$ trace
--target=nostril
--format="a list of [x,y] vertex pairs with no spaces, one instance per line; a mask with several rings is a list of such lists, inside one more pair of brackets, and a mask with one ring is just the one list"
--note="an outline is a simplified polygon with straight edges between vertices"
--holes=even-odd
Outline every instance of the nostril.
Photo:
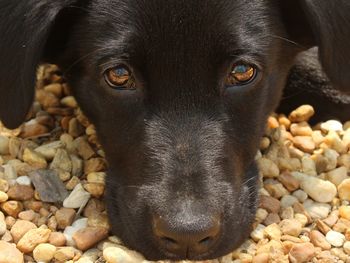
[[176,240],[169,237],[161,237],[160,239],[164,244],[169,245],[178,245],[178,242]]
[[208,246],[214,239],[213,237],[209,236],[204,238],[198,242],[199,245]]

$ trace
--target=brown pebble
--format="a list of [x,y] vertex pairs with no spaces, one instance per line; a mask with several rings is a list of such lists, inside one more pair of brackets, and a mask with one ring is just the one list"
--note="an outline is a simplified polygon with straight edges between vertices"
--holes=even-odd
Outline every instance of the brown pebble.
[[39,228],[35,229],[32,229],[25,233],[23,237],[19,240],[16,247],[24,253],[28,253],[32,252],[37,245],[42,243],[46,243],[48,241],[51,231],[51,230],[43,228]]
[[7,193],[10,199],[18,200],[19,201],[23,201],[32,199],[34,195],[34,191],[31,186],[21,185],[17,184],[11,187],[10,188]]
[[294,146],[305,152],[309,153],[313,153],[313,152],[315,148],[316,147],[314,142],[311,137],[307,136],[296,136],[293,138],[293,142]]
[[105,204],[100,200],[95,198],[91,198],[88,202],[85,208],[84,207],[83,215],[88,218],[94,216],[95,214],[99,214],[105,210]]
[[260,195],[260,200],[259,207],[262,208],[266,209],[268,212],[273,213],[278,213],[280,209],[280,201],[272,197],[263,195],[261,197]]
[[302,243],[300,244],[295,244],[292,248],[289,253],[289,259],[291,263],[298,263],[307,262],[310,260],[311,260],[315,253],[315,249],[312,243]]
[[30,221],[34,220],[36,213],[32,210],[25,210],[27,211],[23,211],[18,214],[18,218],[23,220]]
[[281,173],[277,179],[287,188],[287,190],[291,192],[296,190],[299,188],[300,184],[298,180],[287,171],[284,171],[286,172]]
[[87,227],[82,229],[81,229],[74,233],[73,237],[72,237],[76,244],[77,248],[83,251],[84,251],[94,246],[94,245],[108,236],[108,231],[106,228],[100,227]]
[[292,111],[288,117],[291,122],[300,122],[307,121],[313,116],[315,112],[312,106],[308,105],[303,105]]
[[57,225],[58,229],[65,229],[66,227],[71,225],[75,217],[76,213],[74,209],[68,208],[61,208],[56,212],[55,217],[57,221]]
[[8,201],[6,202],[1,204],[0,207],[2,211],[6,213],[6,214],[11,216],[15,218],[17,218],[18,214],[23,210],[23,204],[21,202],[13,201]]
[[63,233],[59,232],[51,232],[49,238],[48,242],[53,245],[57,247],[65,246],[66,244],[66,239]]
[[76,139],[75,139],[74,143],[76,146],[77,151],[78,149],[78,154],[85,160],[87,160],[96,155],[94,151],[90,145],[85,139],[84,137],[80,137]]
[[269,213],[268,215],[263,222],[264,225],[267,226],[268,226],[275,223],[278,224],[281,220],[278,214],[274,213]]
[[102,171],[106,169],[106,163],[104,159],[100,158],[92,158],[88,160],[87,160],[84,165],[84,173],[87,174],[91,173],[92,172],[97,172]]
[[326,235],[331,229],[329,226],[322,221],[318,219],[316,222],[316,225],[319,230],[324,234]]
[[21,220],[17,220],[15,224],[12,227],[10,231],[14,241],[16,243],[23,237],[25,233],[32,229],[36,229],[37,227],[35,224],[29,221]]
[[7,263],[23,263],[24,261],[23,254],[17,249],[15,245],[4,241],[0,241],[0,262]]
[[331,246],[327,241],[324,235],[320,232],[316,230],[312,230],[309,235],[311,243],[318,247],[322,248],[323,250],[327,250],[331,249]]

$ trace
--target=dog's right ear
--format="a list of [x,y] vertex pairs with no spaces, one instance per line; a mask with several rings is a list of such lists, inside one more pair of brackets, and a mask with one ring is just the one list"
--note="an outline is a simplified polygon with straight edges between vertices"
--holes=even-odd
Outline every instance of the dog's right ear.
[[[78,1],[70,0],[57,0],[53,1],[43,0],[2,0],[0,3],[0,33],[1,37],[0,44],[0,120],[9,128],[15,128],[23,122],[27,113],[31,106],[33,101],[37,67],[47,53],[47,45],[51,36],[52,30],[57,27],[57,20],[64,10],[71,8],[76,9],[73,5]],[[60,50],[65,43],[60,42],[56,48]]]

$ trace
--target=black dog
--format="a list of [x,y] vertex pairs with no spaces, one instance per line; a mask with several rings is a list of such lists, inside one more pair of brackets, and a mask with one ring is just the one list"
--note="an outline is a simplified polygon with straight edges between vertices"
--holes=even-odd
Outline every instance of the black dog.
[[[81,0],[0,0],[0,118],[10,129],[18,126],[24,119],[32,103],[36,69],[39,63],[44,61],[58,64],[62,69],[82,109],[95,125],[110,166],[108,181],[107,203],[113,230],[128,246],[141,252],[149,259],[206,259],[219,257],[239,246],[249,234],[256,208],[258,174],[254,159],[268,114],[276,109],[297,54],[318,45],[321,65],[335,88],[344,92],[350,89],[350,0]],[[320,74],[314,78],[297,65],[295,71],[306,75],[290,77],[289,92],[300,85],[305,89],[317,89],[313,85],[330,86]],[[325,97],[326,108],[322,112],[329,114],[333,105],[343,117],[350,117],[350,105],[341,106]],[[312,96],[306,91],[308,97],[323,96],[319,91]],[[281,106],[281,110],[288,110],[288,101],[284,100],[286,106]],[[298,93],[294,96],[301,100],[305,97]]]

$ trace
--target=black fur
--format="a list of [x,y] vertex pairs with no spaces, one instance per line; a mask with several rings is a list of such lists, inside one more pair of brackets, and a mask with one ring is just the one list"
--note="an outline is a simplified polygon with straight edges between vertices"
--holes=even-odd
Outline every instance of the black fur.
[[[87,0],[83,1],[65,0],[1,0],[0,5],[0,118],[10,129],[18,126],[23,120],[32,102],[36,68],[40,62],[57,63],[62,69],[82,109],[95,125],[110,166],[107,185],[107,206],[113,230],[128,246],[141,252],[149,259],[205,259],[219,257],[239,246],[249,234],[256,208],[258,175],[254,160],[267,116],[277,108],[290,71],[286,95],[280,108],[286,111],[304,96],[292,91],[302,83],[307,90],[338,88],[337,95],[350,90],[350,5],[348,0],[265,0]],[[158,215],[168,221],[174,231],[194,233],[208,223],[212,215],[220,217],[220,235],[216,243],[205,253],[196,253],[190,250],[182,254],[173,254],[160,247],[154,233],[153,218]],[[103,80],[103,71],[120,63],[129,65],[136,79],[136,91],[113,90]],[[261,70],[255,82],[239,87],[225,87],[224,79],[234,62],[242,60],[254,64]],[[322,65],[332,84],[320,70],[320,65],[306,62],[293,67],[295,56],[314,46],[318,46]],[[322,98],[326,107],[321,113],[328,116],[338,104],[328,92],[321,92],[313,94]],[[341,120],[350,117],[350,106],[346,101],[342,101]],[[315,77],[307,73],[310,68],[315,71]],[[303,92],[308,97],[314,97],[308,92]]]

